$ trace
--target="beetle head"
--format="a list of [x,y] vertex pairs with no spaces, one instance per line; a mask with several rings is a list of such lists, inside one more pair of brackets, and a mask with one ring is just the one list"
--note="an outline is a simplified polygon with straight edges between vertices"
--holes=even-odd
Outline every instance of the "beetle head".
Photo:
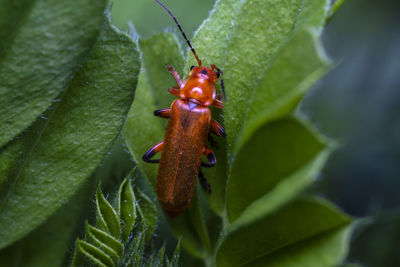
[[207,80],[212,84],[214,84],[217,82],[219,75],[219,73],[213,70],[215,69],[203,66],[192,66],[190,69],[190,77],[193,78],[199,78]]

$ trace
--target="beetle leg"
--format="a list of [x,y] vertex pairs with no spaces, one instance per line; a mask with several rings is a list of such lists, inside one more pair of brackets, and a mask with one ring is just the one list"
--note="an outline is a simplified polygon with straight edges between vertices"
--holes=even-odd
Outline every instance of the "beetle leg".
[[175,96],[179,96],[177,97],[181,96],[179,95],[180,91],[180,87],[179,86],[175,86],[168,89],[168,91],[169,93]]
[[172,113],[170,108],[166,109],[162,109],[156,110],[154,111],[154,115],[157,116],[164,118],[170,118]]
[[159,163],[160,160],[158,159],[153,160],[149,159],[151,158],[157,153],[163,150],[164,142],[165,141],[161,141],[148,150],[142,157],[143,161],[150,163]]
[[200,183],[202,187],[206,192],[210,194],[211,192],[211,185],[209,184],[200,168],[199,170],[199,174],[198,175]]
[[210,131],[215,134],[219,136],[224,137],[226,136],[226,133],[222,126],[215,120],[213,118],[210,123]]
[[214,152],[207,146],[205,146],[204,149],[203,154],[205,154],[208,160],[207,162],[201,162],[201,166],[208,168],[213,167],[216,163],[216,158]]
[[223,109],[224,105],[222,101],[218,99],[214,99],[211,105],[217,108]]
[[167,64],[166,65],[166,66],[168,70],[174,78],[178,84],[179,88],[180,88],[183,83],[179,75],[175,69],[171,66]]

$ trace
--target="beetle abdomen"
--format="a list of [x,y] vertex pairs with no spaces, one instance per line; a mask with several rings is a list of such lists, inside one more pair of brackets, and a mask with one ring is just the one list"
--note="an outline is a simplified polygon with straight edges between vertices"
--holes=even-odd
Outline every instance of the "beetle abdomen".
[[171,117],[168,123],[164,140],[164,147],[161,156],[157,179],[157,195],[165,211],[172,217],[179,215],[186,207],[190,206],[190,202],[194,192],[198,173],[201,162],[201,158],[208,134],[211,117],[211,112],[207,107],[194,104],[182,99],[176,99],[171,106]]

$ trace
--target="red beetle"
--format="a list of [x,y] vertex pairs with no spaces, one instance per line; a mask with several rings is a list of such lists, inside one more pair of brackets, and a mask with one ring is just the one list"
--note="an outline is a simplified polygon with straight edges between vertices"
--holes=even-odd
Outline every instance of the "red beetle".
[[[222,72],[213,64],[209,67],[203,66],[195,51],[175,17],[162,3],[156,0],[173,18],[199,64],[191,67],[189,76],[186,80],[182,81],[175,69],[167,64],[167,68],[176,81],[178,85],[169,89],[169,93],[181,98],[173,101],[169,109],[155,110],[154,115],[169,119],[164,140],[155,145],[144,154],[143,161],[151,163],[159,163],[157,179],[157,196],[165,212],[171,217],[177,216],[189,206],[194,193],[197,178],[199,174],[200,181],[204,189],[210,192],[210,186],[201,173],[200,166],[211,167],[217,163],[214,153],[206,144],[207,138],[210,132],[225,138],[225,132],[219,123],[211,118],[211,112],[208,106],[213,106],[222,109],[223,105],[221,97],[217,96],[215,85]],[[161,150],[161,159],[150,159]],[[207,157],[208,162],[200,162],[203,154]],[[223,82],[221,78],[221,86],[223,91]]]

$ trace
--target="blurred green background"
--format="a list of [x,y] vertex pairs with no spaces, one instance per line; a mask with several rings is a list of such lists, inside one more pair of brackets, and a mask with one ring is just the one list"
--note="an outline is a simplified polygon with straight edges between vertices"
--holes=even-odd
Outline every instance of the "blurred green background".
[[[112,9],[112,19],[114,24],[123,30],[129,30],[128,23],[132,22],[138,34],[144,38],[151,36],[153,34],[166,30],[174,32],[179,32],[169,14],[153,0],[115,0]],[[163,0],[162,3],[170,9],[172,13],[176,16],[188,37],[191,38],[194,32],[203,20],[207,17],[208,13],[212,8],[214,4],[215,0]]]
[[[337,204],[353,216],[369,218],[359,226],[354,235],[349,260],[367,266],[400,266],[400,94],[400,0],[348,0],[339,12],[327,26],[323,35],[323,39],[327,53],[338,65],[318,83],[303,101],[300,107],[300,112],[312,120],[315,125],[326,135],[337,141],[339,148],[334,152],[316,184],[314,189]],[[138,34],[144,38],[164,30],[179,32],[172,20],[165,11],[152,0],[115,0],[112,12],[113,22],[121,29],[129,31],[128,23],[132,22]],[[175,14],[189,38],[207,15],[214,4],[214,0],[164,0],[163,2]]]

